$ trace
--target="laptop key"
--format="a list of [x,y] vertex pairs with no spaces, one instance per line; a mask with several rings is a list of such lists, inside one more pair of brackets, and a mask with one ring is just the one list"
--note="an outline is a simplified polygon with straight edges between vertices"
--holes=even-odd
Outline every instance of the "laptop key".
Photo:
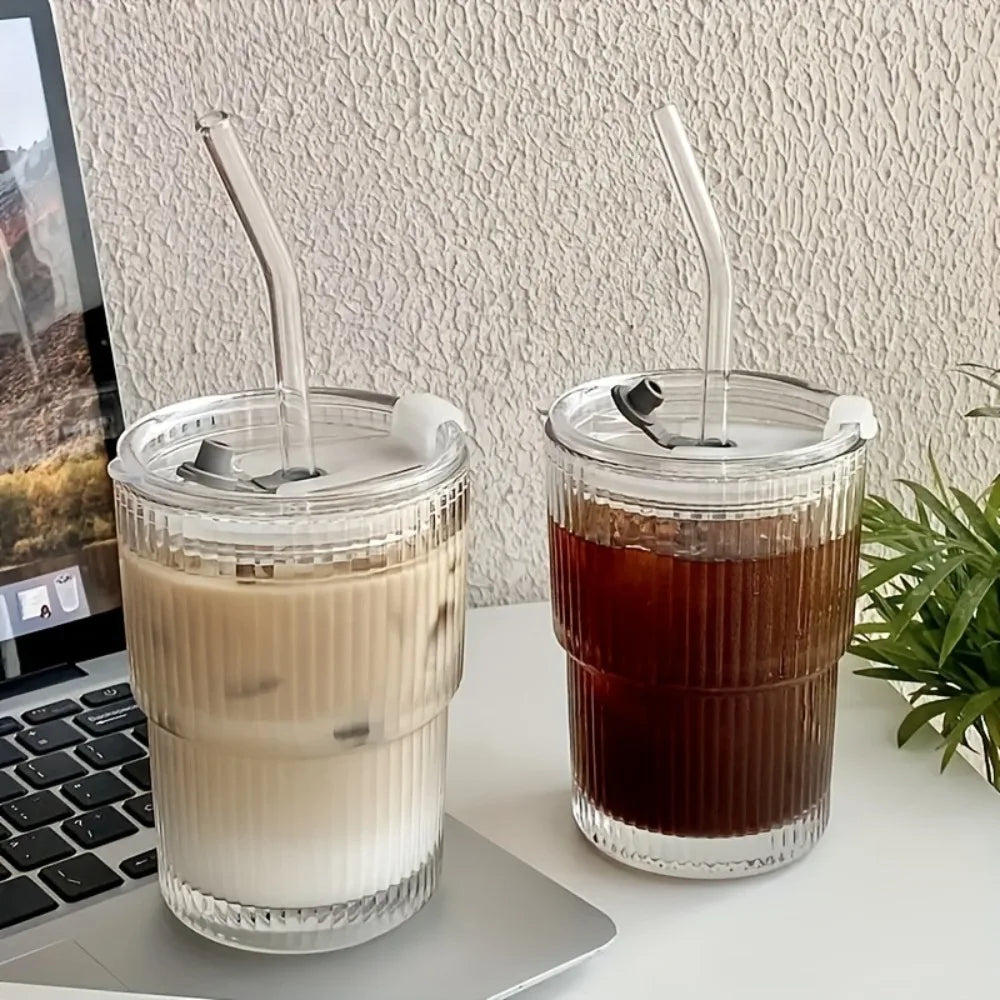
[[133,701],[127,701],[89,711],[75,717],[74,722],[92,736],[99,736],[133,727],[145,721],[145,715]]
[[80,698],[83,705],[89,708],[94,708],[132,698],[131,686],[127,683],[108,686],[85,694]]
[[[44,789],[87,773],[86,769],[77,761],[64,752],[57,752],[19,764],[16,769],[17,775],[37,789]],[[2,788],[0,788],[0,799],[2,799]]]
[[143,722],[133,730],[132,734],[133,738],[140,742],[144,746],[148,747],[149,743],[148,732],[148,724]]
[[0,866],[0,881],[6,879],[10,874],[9,870],[5,868],[1,863]]
[[157,850],[153,848],[124,860],[120,865],[120,870],[130,878],[137,879],[157,873],[158,869]]
[[51,888],[63,899],[68,902],[74,902],[85,899],[124,884],[124,880],[94,855],[88,853],[77,856],[42,869],[39,875],[42,881]]
[[96,769],[103,769],[133,761],[145,754],[145,750],[123,733],[114,733],[80,745],[76,751],[79,757]]
[[140,760],[134,761],[121,768],[121,774],[142,791],[150,791],[151,785],[150,762],[148,756]]
[[26,759],[26,755],[22,753],[19,749],[7,740],[0,738],[0,768],[4,768]]
[[6,736],[16,732],[22,728],[21,723],[16,719],[10,716],[0,717],[0,736]]
[[0,805],[0,813],[18,830],[24,832],[43,826],[71,816],[73,811],[50,791],[40,791]]
[[100,772],[61,786],[62,794],[80,808],[86,810],[97,808],[128,798],[133,790],[115,775],[109,772]]
[[0,824],[0,840],[4,839],[10,835],[10,831],[2,824]]
[[126,801],[123,805],[126,812],[143,825],[147,827],[154,827],[154,807],[151,793],[147,793]]
[[62,828],[69,836],[84,848],[94,848],[117,840],[136,832],[137,828],[111,805],[74,817],[62,824]]
[[75,729],[63,720],[56,720],[19,732],[15,737],[18,742],[36,755],[42,755],[51,752],[61,750],[82,742],[85,738],[82,733]]
[[70,699],[63,699],[22,713],[22,718],[27,725],[34,726],[74,714],[80,710],[80,706],[74,701]]
[[71,856],[74,852],[74,848],[50,828],[43,828],[0,842],[0,854],[18,870],[27,871]]
[[26,790],[10,775],[0,771],[0,803],[24,795]]
[[53,910],[57,908],[57,903],[39,886],[29,876],[22,876],[0,884],[0,929],[6,928]]

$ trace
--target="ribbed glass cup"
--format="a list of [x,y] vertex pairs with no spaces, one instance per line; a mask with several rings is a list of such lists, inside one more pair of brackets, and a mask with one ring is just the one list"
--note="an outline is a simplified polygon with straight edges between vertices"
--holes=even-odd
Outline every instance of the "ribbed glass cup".
[[[467,451],[462,433],[452,424],[442,429],[434,463],[381,481],[293,500],[257,493],[226,493],[179,479],[173,471],[207,435],[251,457],[275,441],[273,394],[244,393],[179,404],[148,416],[123,435],[114,472],[126,632],[136,698],[148,717],[162,896],[186,925],[218,941],[253,950],[284,952],[320,951],[361,943],[397,925],[419,910],[434,890],[440,867],[447,713],[462,672],[466,582]],[[388,433],[393,398],[344,391],[313,390],[312,410],[318,455],[331,440]]]
[[[827,825],[838,665],[853,622],[865,449],[856,427],[847,426],[829,439],[771,456],[692,458],[648,444],[603,402],[611,387],[634,377],[593,382],[569,392],[553,406],[547,426],[547,451],[551,581],[555,631],[567,654],[574,818],[585,836],[606,853],[632,866],[673,875],[704,878],[744,876],[786,864],[810,850]],[[729,386],[730,421],[737,425],[777,423],[819,438],[833,395],[789,380],[763,375],[735,374]],[[697,372],[653,373],[667,400],[663,410],[696,413],[701,398]]]

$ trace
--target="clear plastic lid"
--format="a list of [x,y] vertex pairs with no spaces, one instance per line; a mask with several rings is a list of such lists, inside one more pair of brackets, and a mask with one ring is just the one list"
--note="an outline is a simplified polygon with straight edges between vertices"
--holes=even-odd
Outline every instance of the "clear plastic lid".
[[728,382],[728,441],[725,446],[697,444],[704,382],[700,370],[677,370],[603,378],[577,386],[560,397],[550,409],[545,431],[553,447],[576,469],[584,488],[639,501],[713,509],[721,507],[781,503],[813,491],[817,473],[859,450],[878,429],[869,403],[862,398],[841,396],[788,377],[762,373],[732,372]]
[[[874,433],[870,406],[858,397],[844,397],[787,377],[760,373],[735,372],[730,376],[728,396],[729,438],[725,446],[704,446],[697,443],[703,381],[701,371],[678,370],[599,379],[579,386],[562,395],[550,409],[546,432],[553,441],[582,457],[612,466],[658,476],[709,477],[753,476],[809,467],[849,452]],[[627,419],[615,397],[615,390],[638,388],[641,393],[646,386],[660,397],[644,415],[654,435]],[[842,400],[854,401],[854,407],[836,406]]]
[[315,389],[311,395],[315,455],[322,475],[297,482],[275,482],[272,477],[279,464],[274,393],[267,389],[188,400],[151,413],[129,427],[122,436],[109,472],[116,481],[153,501],[181,511],[213,517],[257,518],[269,519],[357,511],[409,502],[452,480],[468,461],[462,413],[445,401],[425,394],[397,397],[346,389]]

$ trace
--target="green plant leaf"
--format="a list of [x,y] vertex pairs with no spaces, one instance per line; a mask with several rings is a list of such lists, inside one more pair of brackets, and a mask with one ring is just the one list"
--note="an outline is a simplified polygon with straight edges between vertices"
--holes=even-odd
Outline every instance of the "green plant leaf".
[[873,639],[875,640],[857,642],[852,645],[851,652],[863,658],[879,663],[900,667],[913,673],[913,680],[926,680],[919,672],[924,671],[932,673],[938,668],[935,656],[921,647],[910,647],[900,642],[896,642],[886,639]]
[[995,787],[997,783],[997,771],[1000,764],[1000,754],[985,722],[988,714],[984,713],[973,725],[979,736],[982,744],[982,754],[986,771],[987,780]]
[[925,684],[907,693],[908,700],[914,705],[928,698],[944,698],[960,696],[964,693],[947,681],[937,677],[934,683]]
[[941,760],[940,768],[940,772],[944,772],[960,745],[968,746],[965,735],[967,731],[968,727],[965,729],[955,729],[952,731],[959,734],[954,744],[949,742],[945,745]]
[[1000,688],[993,688],[970,697],[956,719],[953,726],[947,736],[944,747],[941,766],[942,771],[947,767],[958,748],[963,742],[968,728],[988,709],[1000,698]]
[[986,732],[982,734],[987,755],[987,759],[991,766],[991,780],[994,787],[1000,790],[1000,723],[995,708],[984,712],[982,718]]
[[889,500],[881,495],[869,493],[863,498],[862,505],[863,509],[871,507],[883,509],[887,508],[895,510],[895,505]]
[[[963,691],[971,695],[987,690],[992,686],[981,673],[982,662],[977,653],[972,649],[967,648],[950,656],[946,664],[938,668],[943,676],[948,679]],[[966,660],[973,661],[967,664]]]
[[945,713],[942,722],[942,732],[945,736],[953,730],[960,713],[968,696],[962,696],[961,702],[950,707]]
[[890,522],[903,518],[903,514],[898,507],[886,498],[878,495],[870,494],[865,497],[862,502],[862,516],[867,519]]
[[961,362],[956,369],[964,374],[968,374],[962,369],[967,369],[975,371],[983,371],[987,372],[992,376],[1000,375],[1000,370],[981,363],[971,362]]
[[944,595],[935,594],[917,611],[924,630],[941,633],[936,640],[936,647],[940,650],[940,643],[950,612],[942,606],[945,601]]
[[996,581],[996,569],[991,572],[982,572],[975,576],[958,598],[949,618],[942,643],[939,659],[939,666],[944,663],[961,638],[977,610],[979,605]]
[[961,707],[967,700],[965,696],[961,696],[924,703],[913,708],[902,721],[897,732],[897,744],[901,747],[912,738],[915,733],[931,720],[945,713],[953,706]]
[[964,732],[972,723],[994,705],[1000,698],[1000,687],[994,687],[976,694],[969,697],[954,721],[954,728]]
[[[864,546],[875,545],[903,553],[937,544],[941,552],[946,553],[950,550],[965,551],[981,558],[985,555],[993,555],[991,551],[986,549],[973,532],[963,526],[966,535],[961,538],[908,520],[905,524],[886,526],[864,518],[862,525],[861,541]],[[881,557],[878,552],[865,551],[865,560],[870,562]]]
[[971,529],[984,541],[996,551],[1000,547],[1000,536],[978,505],[970,496],[958,489],[952,488],[951,493],[955,498]]
[[871,678],[906,683],[913,683],[916,679],[906,670],[900,667],[893,667],[886,666],[882,667],[876,667],[860,668],[855,671],[855,675]]
[[865,608],[866,611],[876,611],[881,615],[884,620],[889,621],[894,617],[895,611],[892,605],[887,602],[884,596],[877,591],[873,591],[868,595],[870,603]]
[[863,596],[875,590],[895,577],[912,569],[918,564],[936,554],[938,550],[936,547],[926,548],[891,559],[885,560],[879,563],[858,582],[858,596]]
[[910,649],[925,657],[935,671],[940,670],[937,666],[943,634],[943,630],[936,627],[928,628],[919,623],[911,622],[905,627],[898,640],[889,638],[885,641],[900,641]]
[[955,514],[948,505],[937,497],[925,486],[910,480],[900,480],[900,483],[912,492],[916,500],[925,504],[946,530],[957,539],[963,539],[978,542],[977,537]]
[[[992,635],[1000,635],[1000,596],[995,588],[986,597],[980,606],[977,616],[977,623],[981,624],[985,633]],[[983,637],[982,642],[988,641]]]
[[853,632],[854,636],[861,636],[880,635],[887,634],[891,628],[888,622],[863,622],[855,625]]
[[952,558],[939,566],[921,580],[906,596],[898,612],[891,623],[890,638],[897,639],[905,628],[918,613],[945,579],[966,563],[968,556],[964,554]]
[[[889,550],[901,553],[913,551],[913,539],[900,533],[876,532],[867,531],[862,533],[860,541],[863,547],[861,557],[865,563],[872,565],[885,557],[869,551],[867,546],[877,545]],[[922,544],[927,544],[925,539]]]
[[[906,480],[901,483],[912,498],[907,510],[878,495],[864,499],[861,536],[865,569],[858,591],[876,620],[860,624],[854,632],[851,651],[872,661],[858,675],[905,684],[911,707],[896,734],[901,746],[925,723],[941,716],[943,770],[974,731],[983,742],[989,779],[1000,792],[1000,494],[1000,476],[995,477],[977,500],[947,483],[928,448],[928,485]],[[978,379],[1000,392],[1000,370],[980,366]],[[1000,418],[1000,405],[974,411]]]
[[997,476],[993,481],[986,501],[987,507],[995,513],[1000,513],[1000,476]]
[[[889,665],[896,665],[896,661],[891,658],[888,653],[881,652],[873,643],[861,641],[851,644],[848,651],[852,654],[864,659],[877,663],[881,663]],[[913,663],[912,666],[916,669],[921,669],[919,664]]]
[[990,640],[980,646],[979,651],[991,686],[1000,686],[1000,640]]
[[1000,536],[1000,514],[990,506],[990,500],[988,496],[983,505],[983,516],[992,529]]
[[930,444],[928,444],[927,453],[927,459],[940,499],[948,506],[948,491],[933,454],[933,450]]
[[[959,366],[958,370],[965,376],[986,385],[995,390],[1000,390],[1000,384],[994,380],[999,373],[998,370],[989,368],[988,366],[968,363]],[[979,374],[978,371],[985,371],[989,373],[989,377]]]

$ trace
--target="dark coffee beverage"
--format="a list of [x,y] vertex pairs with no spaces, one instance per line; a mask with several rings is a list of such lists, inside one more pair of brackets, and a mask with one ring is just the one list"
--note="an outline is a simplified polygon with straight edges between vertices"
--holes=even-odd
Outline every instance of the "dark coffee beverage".
[[600,851],[630,867],[696,879],[742,877],[787,865],[808,853],[824,833],[829,813],[838,660],[846,649],[853,618],[867,443],[877,428],[870,405],[861,397],[839,396],[780,375],[731,371],[725,378],[726,446],[707,440],[706,403],[714,390],[704,371],[670,370],[592,380],[565,392],[548,410],[546,452],[552,595],[556,634],[567,655],[575,823]]
[[855,527],[831,541],[828,526],[799,516],[750,520],[681,522],[642,516],[583,501],[571,519],[582,535],[550,522],[553,606],[558,637],[567,652],[574,778],[581,793],[605,815],[640,829],[686,837],[734,837],[776,829],[825,804],[830,778],[838,660],[844,652],[852,626],[859,540]]

